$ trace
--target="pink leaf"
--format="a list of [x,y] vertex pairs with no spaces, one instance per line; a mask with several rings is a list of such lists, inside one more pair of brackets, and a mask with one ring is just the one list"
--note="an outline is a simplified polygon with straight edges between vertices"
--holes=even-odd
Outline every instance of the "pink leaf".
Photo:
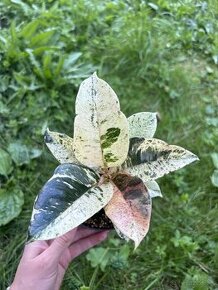
[[119,233],[123,234],[127,238],[133,240],[135,243],[135,248],[137,248],[140,243],[147,233],[149,228],[151,212],[151,199],[145,186],[140,178],[131,176],[126,174],[118,174],[113,180],[116,189],[115,190],[112,198],[106,206],[105,208],[105,212],[112,222]]

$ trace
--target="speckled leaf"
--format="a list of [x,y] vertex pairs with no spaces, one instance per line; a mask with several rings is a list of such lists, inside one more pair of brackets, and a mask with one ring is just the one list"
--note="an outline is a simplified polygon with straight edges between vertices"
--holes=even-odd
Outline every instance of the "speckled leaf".
[[74,154],[73,147],[73,138],[70,137],[65,134],[56,132],[53,132],[48,129],[47,129],[44,136],[44,139],[47,146],[55,158],[61,163],[74,163],[78,164],[79,163],[76,158]]
[[143,138],[151,138],[154,136],[157,126],[157,113],[145,112],[142,112],[131,115],[128,119],[129,125],[129,138],[136,138],[134,137]]
[[82,83],[79,90],[76,101],[76,113],[77,115],[74,122],[74,149],[76,158],[83,164],[92,168],[103,167],[112,167],[121,165],[125,160],[127,156],[129,144],[128,129],[128,122],[124,114],[120,111],[120,107],[118,99],[115,93],[109,85],[104,81],[98,78],[96,74],[94,74],[84,81]]
[[44,240],[54,238],[61,235],[76,227],[92,216],[107,204],[113,194],[113,185],[109,183],[103,184],[99,187],[97,183],[100,177],[87,167],[80,166],[75,164],[62,164],[56,168],[54,174],[43,187],[36,200],[34,206],[31,221],[29,228],[29,240]]
[[121,239],[123,239],[128,242],[130,240],[127,236],[123,235],[125,234],[123,233],[114,225],[114,228],[116,232]]
[[119,235],[132,240],[135,242],[135,248],[138,246],[147,233],[149,228],[150,219],[151,213],[151,199],[141,179],[137,177],[133,177],[125,174],[118,174],[113,180],[114,184],[117,186],[117,190],[115,191],[113,196],[105,208],[105,213],[110,219],[113,223]]
[[157,197],[158,196],[162,197],[162,194],[159,186],[157,182],[153,180],[148,180],[150,181],[147,181],[144,183],[148,191],[151,198]]
[[130,147],[127,160],[123,165],[124,172],[134,175],[136,175],[142,179],[145,182],[149,180],[154,180],[170,172],[178,169],[183,167],[188,164],[198,160],[197,156],[191,152],[181,147],[174,145],[169,145],[162,140],[154,139],[132,138],[130,142]]

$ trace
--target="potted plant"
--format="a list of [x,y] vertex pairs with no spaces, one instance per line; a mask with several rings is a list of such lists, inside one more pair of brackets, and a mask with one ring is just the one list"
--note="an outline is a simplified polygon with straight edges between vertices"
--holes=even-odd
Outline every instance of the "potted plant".
[[56,158],[61,164],[55,170],[53,175],[43,187],[36,199],[29,228],[29,240],[48,239],[57,237],[82,224],[92,227],[103,229],[108,228],[114,228],[120,237],[134,241],[136,248],[148,232],[151,214],[151,199],[156,196],[161,196],[160,188],[155,180],[168,173],[178,169],[198,159],[196,155],[176,145],[170,145],[159,139],[153,138],[157,125],[157,113],[141,112],[127,118],[120,110],[119,100],[111,87],[95,73],[81,83],[76,100],[74,127],[74,138],[61,133],[53,132],[47,129],[45,135],[45,143]]

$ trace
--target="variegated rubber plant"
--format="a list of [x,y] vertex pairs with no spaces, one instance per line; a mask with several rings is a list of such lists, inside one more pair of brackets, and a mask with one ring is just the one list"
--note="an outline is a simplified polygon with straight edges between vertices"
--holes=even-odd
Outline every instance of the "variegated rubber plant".
[[45,136],[45,142],[54,156],[61,164],[55,170],[53,175],[44,186],[36,199],[29,228],[29,240],[41,240],[55,238],[82,224],[100,228],[114,228],[121,237],[133,240],[136,248],[148,232],[151,213],[151,197],[161,196],[161,191],[155,180],[160,177],[170,172],[178,169],[198,159],[193,153],[175,145],[169,145],[163,141],[153,138],[157,124],[157,113],[143,112],[132,115],[127,119],[120,109],[119,101],[115,93],[108,84],[94,74],[82,82],[76,100],[74,127],[74,138],[56,132],[46,131]]

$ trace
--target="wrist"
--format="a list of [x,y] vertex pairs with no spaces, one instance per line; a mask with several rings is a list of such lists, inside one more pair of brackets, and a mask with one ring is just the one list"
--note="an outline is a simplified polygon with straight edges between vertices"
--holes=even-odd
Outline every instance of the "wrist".
[[20,286],[20,283],[16,283],[16,281],[12,281],[14,282],[5,290],[22,290],[20,289],[24,290],[24,289],[21,284]]
[[18,290],[16,287],[16,285],[14,285],[14,281],[6,290]]

